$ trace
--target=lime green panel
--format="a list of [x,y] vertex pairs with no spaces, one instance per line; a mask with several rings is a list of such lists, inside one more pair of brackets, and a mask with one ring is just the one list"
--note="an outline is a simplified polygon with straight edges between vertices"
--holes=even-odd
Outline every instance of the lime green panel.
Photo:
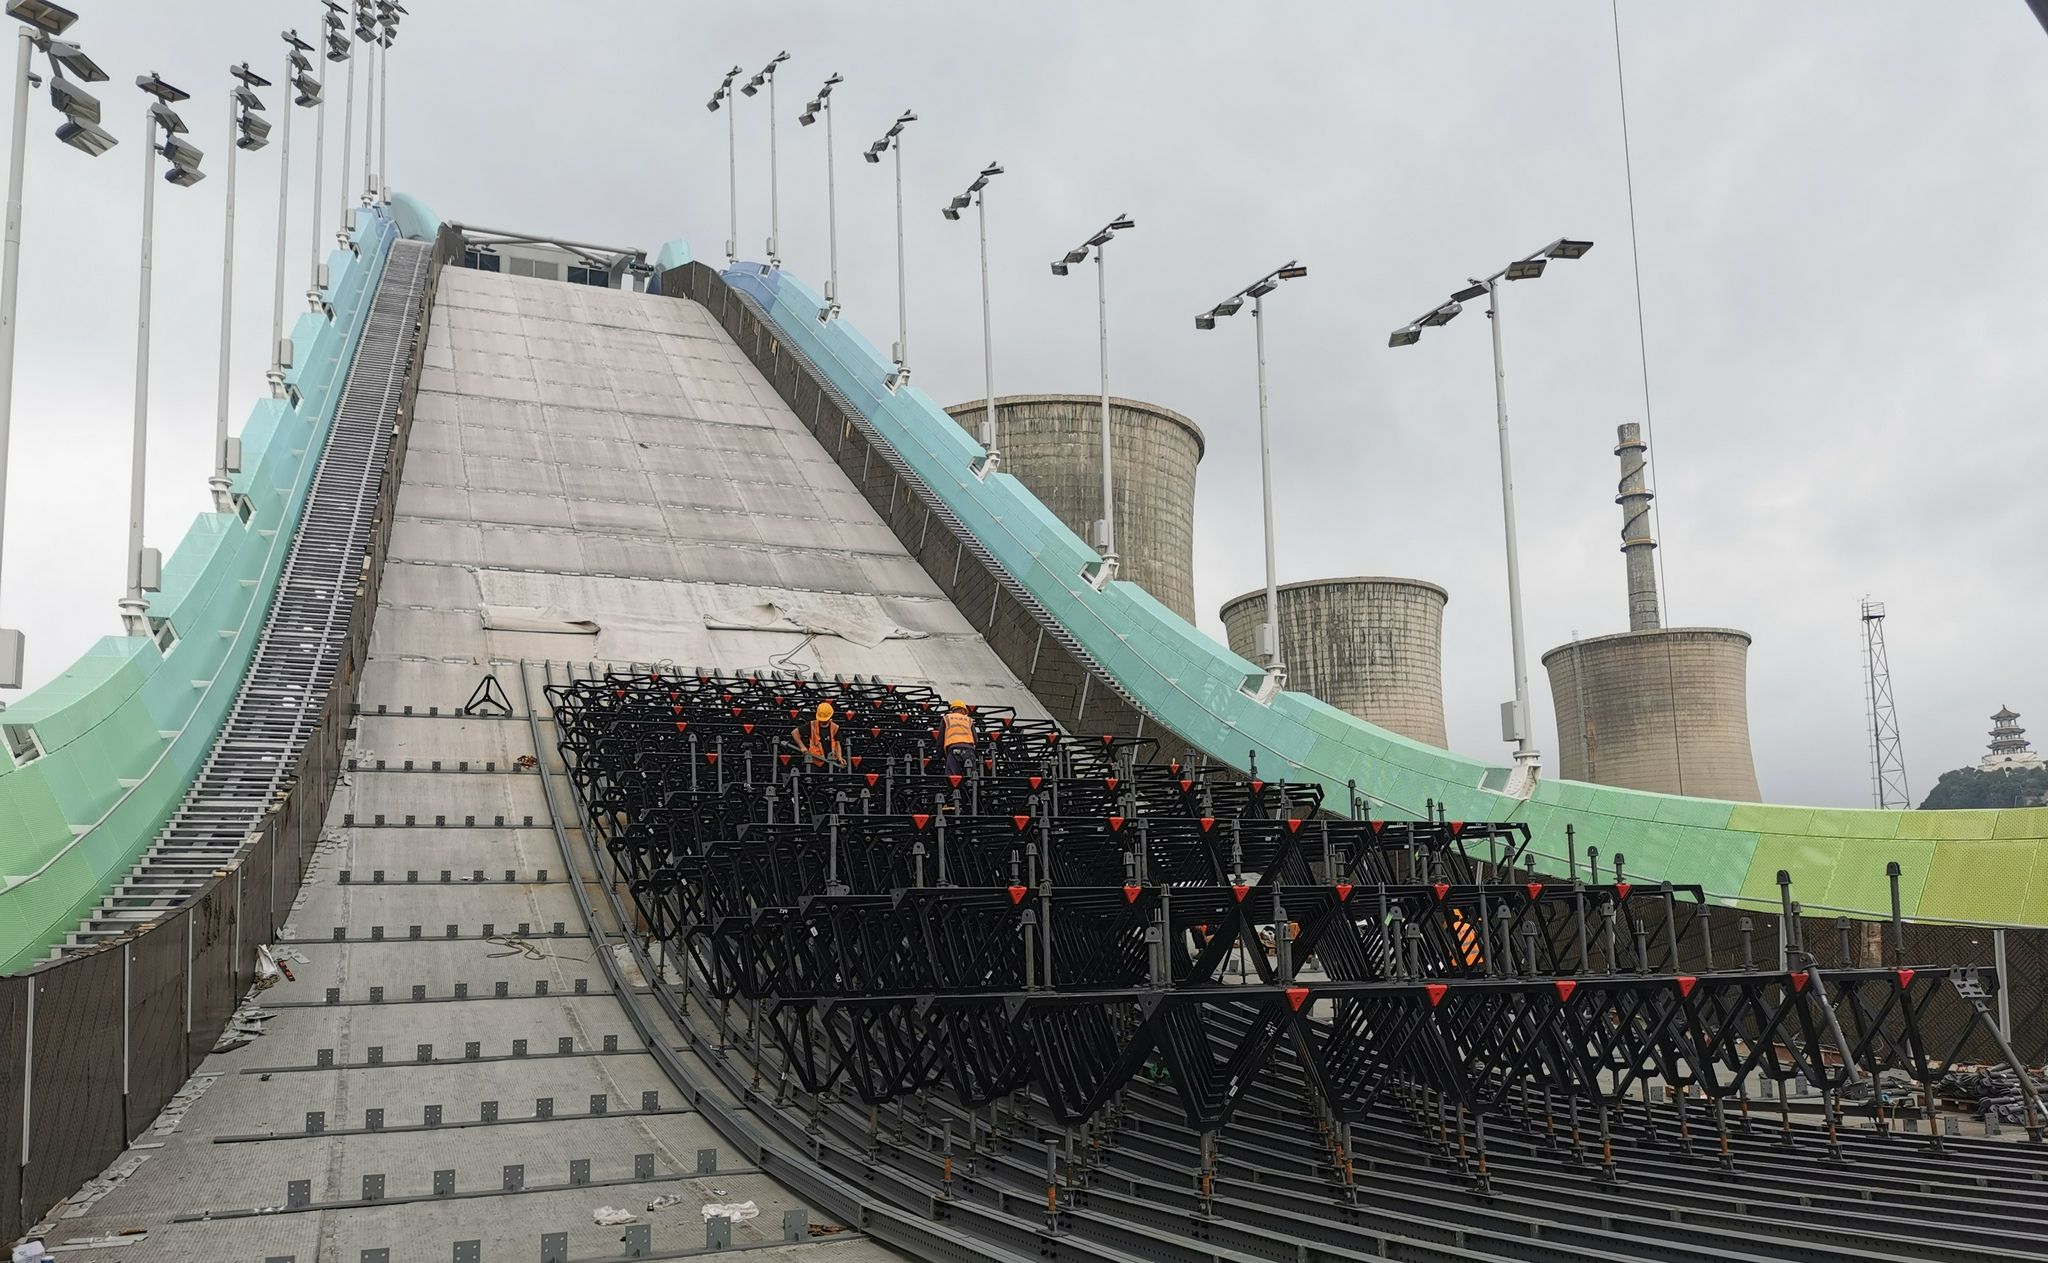
[[1896,837],[1900,839],[1963,840],[1988,840],[1994,836],[2001,817],[2010,813],[1980,810],[1965,811],[1907,811],[1896,813],[1899,817]]
[[1889,909],[1890,887],[1886,869],[1888,863],[1896,861],[1901,867],[1900,888],[1902,909],[1916,907],[1936,853],[1937,843],[1921,840],[1890,840],[1865,846],[1849,842],[1824,895],[1817,901],[1831,908],[1862,908]]
[[2034,889],[2042,849],[2034,841],[1955,841],[1939,843],[1918,906],[1919,915],[1959,920],[2024,921],[2039,923],[2048,919],[2048,891]]

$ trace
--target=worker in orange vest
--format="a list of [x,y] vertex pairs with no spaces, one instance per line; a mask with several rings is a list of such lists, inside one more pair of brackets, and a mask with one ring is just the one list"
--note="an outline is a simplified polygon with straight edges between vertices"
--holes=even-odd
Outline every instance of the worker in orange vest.
[[1458,946],[1458,953],[1464,964],[1471,966],[1482,966],[1484,959],[1479,945],[1478,934],[1474,928],[1466,919],[1462,910],[1453,908],[1451,915],[1451,927]]
[[845,763],[838,736],[839,726],[833,721],[834,709],[830,702],[820,702],[816,709],[814,719],[806,726],[793,727],[790,733],[791,743],[809,756],[809,766],[816,768],[831,763]]
[[945,772],[949,775],[967,775],[975,760],[976,744],[973,722],[965,702],[956,699],[952,703],[942,722],[941,733]]

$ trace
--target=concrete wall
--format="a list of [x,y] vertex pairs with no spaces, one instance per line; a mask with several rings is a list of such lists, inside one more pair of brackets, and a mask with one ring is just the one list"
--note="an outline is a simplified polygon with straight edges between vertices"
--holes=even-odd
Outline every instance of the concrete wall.
[[[1305,692],[1372,724],[1439,748],[1447,748],[1441,682],[1442,618],[1448,595],[1443,588],[1419,580],[1377,577],[1351,577],[1283,584],[1278,590],[1279,646],[1289,689]],[[1254,631],[1266,618],[1263,587],[1228,601],[1221,610],[1231,650],[1255,662]]]
[[1751,639],[1745,632],[1723,629],[1675,629],[1607,635],[1558,647],[1543,655],[1554,701],[1559,741],[1558,775],[1567,779],[1657,792],[1749,802],[1760,800],[1750,741],[1746,702],[1746,655]]
[[[1191,624],[1195,618],[1192,571],[1193,506],[1197,467],[1206,446],[1201,430],[1184,416],[1154,404],[1112,396],[1111,427],[1117,550],[1120,558],[1120,577],[1137,583]],[[1100,395],[1035,394],[996,397],[996,429],[1003,470],[1015,476],[1079,536],[1093,543],[1092,523],[1100,517]],[[985,404],[977,400],[951,406],[946,411],[972,434],[979,434]]]

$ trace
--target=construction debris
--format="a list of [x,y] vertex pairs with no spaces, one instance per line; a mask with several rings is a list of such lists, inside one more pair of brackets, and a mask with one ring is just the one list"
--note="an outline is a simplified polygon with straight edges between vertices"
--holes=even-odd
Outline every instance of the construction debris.
[[702,1215],[706,1221],[720,1217],[728,1218],[736,1223],[758,1217],[759,1209],[753,1200],[736,1203],[707,1203],[702,1206]]
[[631,1223],[636,1219],[636,1215],[628,1209],[606,1206],[600,1206],[593,1211],[594,1222],[600,1226],[617,1226]]

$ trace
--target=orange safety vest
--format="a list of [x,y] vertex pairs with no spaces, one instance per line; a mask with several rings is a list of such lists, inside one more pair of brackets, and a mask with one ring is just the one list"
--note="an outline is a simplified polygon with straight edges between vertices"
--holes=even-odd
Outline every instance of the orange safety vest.
[[814,760],[822,761],[826,759],[828,751],[833,759],[841,758],[841,753],[837,737],[838,726],[836,722],[824,724],[815,719],[809,723],[809,736],[807,742],[803,737],[801,728],[792,728],[792,742],[807,750]]
[[972,747],[975,743],[972,720],[964,711],[949,711],[944,717],[942,728],[942,746],[947,749],[963,745]]
[[1483,963],[1483,954],[1480,949],[1476,930],[1464,919],[1462,912],[1453,910],[1452,929],[1457,940],[1464,962],[1468,965],[1476,966]]

